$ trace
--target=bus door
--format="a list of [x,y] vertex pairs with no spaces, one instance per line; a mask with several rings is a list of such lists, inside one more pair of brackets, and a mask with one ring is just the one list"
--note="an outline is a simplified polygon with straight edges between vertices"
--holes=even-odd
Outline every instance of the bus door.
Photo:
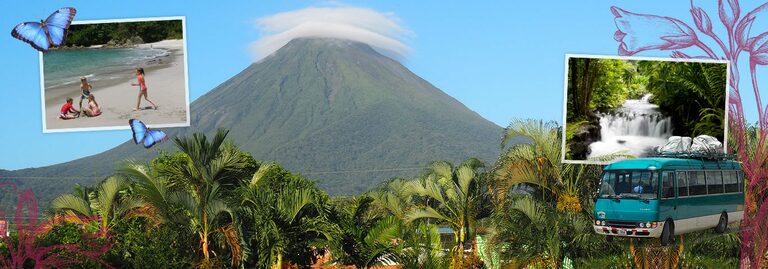
[[659,213],[660,221],[662,221],[669,217],[675,218],[677,214],[676,183],[674,173],[670,171],[662,171],[659,175],[660,179],[661,191],[661,202],[659,208]]

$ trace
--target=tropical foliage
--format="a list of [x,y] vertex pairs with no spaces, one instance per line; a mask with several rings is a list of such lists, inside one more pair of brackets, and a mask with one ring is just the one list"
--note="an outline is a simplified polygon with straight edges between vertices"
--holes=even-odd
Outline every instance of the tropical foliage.
[[80,218],[70,216],[76,216],[88,218],[95,216],[100,224],[99,228],[104,232],[108,232],[121,219],[141,214],[144,204],[139,198],[125,195],[128,187],[126,179],[118,177],[111,177],[106,179],[93,188],[78,186],[74,189],[74,194],[67,194],[60,196],[52,201],[51,208],[57,216],[66,221],[73,221],[79,224]]
[[331,244],[336,261],[342,264],[355,266],[359,268],[365,268],[397,260],[396,253],[400,250],[396,240],[401,237],[402,223],[395,215],[383,214],[375,209],[373,197],[364,196],[347,200],[348,205],[339,205],[335,207],[333,220],[343,232],[334,239]]
[[284,263],[288,263],[303,266],[312,264],[325,253],[328,240],[337,233],[337,226],[328,220],[331,209],[329,197],[315,187],[315,183],[293,174],[274,164],[263,164],[251,179],[243,181],[242,185],[238,187],[239,211],[241,222],[242,239],[247,250],[246,257],[247,266],[281,268]]
[[69,28],[66,45],[71,46],[82,46],[86,47],[94,45],[101,45],[110,42],[121,42],[136,37],[140,37],[143,42],[155,42],[167,39],[179,39],[183,38],[182,20],[167,20],[165,21],[128,22],[114,23],[86,24],[73,25]]
[[616,59],[581,58],[573,57],[568,59],[568,99],[567,122],[583,120],[593,116],[595,111],[605,112],[620,107],[626,99],[634,98],[639,99],[646,91],[647,78],[638,72],[638,62]]
[[[589,190],[595,190],[600,170],[598,166],[566,164],[561,163],[560,127],[556,123],[531,120],[515,120],[505,130],[501,146],[506,149],[501,156],[495,173],[494,182],[496,209],[492,219],[495,228],[488,243],[501,254],[504,259],[534,266],[545,265],[559,268],[566,258],[589,258],[605,252],[616,252],[615,246],[603,244],[589,244],[600,239],[591,232],[592,208],[592,194]],[[530,143],[507,145],[512,137],[525,137]]]
[[675,135],[690,136],[696,136],[704,134],[716,137],[719,141],[723,141],[725,124],[725,108],[727,66],[725,64],[709,63],[683,62],[640,61],[638,65],[641,71],[648,79],[647,89],[653,96],[652,102],[659,105],[660,110],[671,117]]
[[[331,198],[310,180],[287,170],[275,163],[257,161],[226,140],[227,132],[222,129],[211,138],[201,134],[174,139],[178,152],[161,154],[150,163],[131,163],[93,187],[78,186],[53,201],[50,220],[33,234],[18,232],[8,238],[0,252],[5,258],[26,253],[28,246],[38,247],[36,259],[26,258],[24,264],[9,258],[10,266],[21,267],[36,264],[64,264],[74,269],[108,265],[123,268],[145,268],[160,264],[176,268],[307,268],[313,265],[364,268],[397,264],[403,268],[567,268],[598,264],[627,267],[639,262],[633,258],[636,248],[626,248],[627,240],[617,239],[611,243],[591,231],[593,193],[598,183],[600,166],[561,164],[561,127],[555,123],[532,120],[514,120],[503,133],[502,154],[491,169],[474,157],[455,165],[445,161],[434,161],[417,177],[391,180],[360,196]],[[717,263],[734,264],[739,242],[735,234],[717,235],[706,232],[689,235],[681,244],[680,264],[696,267]],[[511,144],[514,138],[523,139],[527,143]]]
[[405,216],[407,222],[423,219],[432,219],[447,225],[452,228],[456,251],[462,251],[467,248],[466,243],[472,240],[476,234],[477,221],[490,215],[490,202],[485,182],[482,162],[476,159],[469,159],[456,167],[447,162],[441,161],[434,162],[429,168],[426,175],[410,183],[410,190],[418,201],[415,205]]

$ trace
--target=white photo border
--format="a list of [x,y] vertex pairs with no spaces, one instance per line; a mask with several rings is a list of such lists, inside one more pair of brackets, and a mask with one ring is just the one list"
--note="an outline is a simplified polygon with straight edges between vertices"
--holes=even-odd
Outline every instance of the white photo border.
[[604,55],[584,54],[565,54],[563,85],[563,107],[561,138],[561,163],[582,164],[606,165],[614,161],[605,162],[585,160],[568,160],[565,158],[566,148],[567,103],[568,97],[568,90],[569,58],[611,59],[641,61],[655,61],[678,62],[713,63],[726,64],[726,82],[724,86],[725,93],[724,116],[724,125],[723,152],[727,154],[728,140],[728,129],[729,111],[728,102],[730,95],[728,84],[730,77],[731,62],[727,60],[701,59],[668,58],[660,57],[649,57],[627,56]]
[[[166,16],[164,17],[149,17],[135,18],[115,19],[91,20],[73,21],[72,25],[96,24],[115,23],[145,22],[150,21],[162,21],[181,20],[182,26],[183,51],[184,67],[185,101],[186,107],[186,121],[182,123],[160,124],[147,124],[148,127],[157,128],[190,127],[190,116],[189,82],[187,36],[186,21],[186,16]],[[50,133],[79,132],[94,131],[123,130],[131,129],[127,123],[120,126],[91,127],[73,128],[48,129],[46,122],[45,87],[44,76],[44,53],[39,52],[39,65],[41,101],[42,133]]]

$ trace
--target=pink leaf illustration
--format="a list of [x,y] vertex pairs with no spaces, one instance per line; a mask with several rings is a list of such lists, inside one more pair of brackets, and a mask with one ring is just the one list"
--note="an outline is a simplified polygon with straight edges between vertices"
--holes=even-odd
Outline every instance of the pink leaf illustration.
[[[768,141],[768,105],[764,109],[761,101],[757,75],[757,65],[768,65],[768,31],[754,31],[760,34],[752,34],[752,27],[759,16],[768,11],[768,3],[764,3],[740,18],[740,8],[738,0],[718,0],[718,14],[727,32],[726,42],[713,32],[710,18],[704,10],[691,4],[691,14],[697,29],[706,36],[712,38],[721,48],[725,57],[721,57],[698,39],[693,30],[677,19],[660,16],[631,13],[616,7],[611,7],[617,29],[614,38],[619,43],[619,55],[632,55],[639,52],[652,49],[665,50],[689,47],[694,45],[705,51],[709,59],[729,59],[731,63],[729,83],[730,91],[728,99],[729,131],[732,135],[736,149],[728,148],[737,156],[742,166],[746,182],[744,212],[744,219],[741,225],[742,244],[740,252],[740,264],[742,268],[765,268],[765,254],[768,249],[768,199],[765,195],[768,190],[768,148],[759,146],[750,148],[750,145],[765,145]],[[739,86],[739,54],[746,51],[749,55],[749,73],[758,113],[758,124],[754,127],[748,127]],[[675,58],[702,58],[701,56],[693,57],[678,50],[674,50],[671,55]],[[756,136],[747,134],[754,131]]]
[[748,13],[742,18],[736,26],[735,33],[735,37],[737,43],[741,49],[748,49],[750,45],[749,43],[749,39],[760,34],[753,35],[751,34],[752,27],[757,17],[761,12],[768,11],[768,3],[764,3]]
[[658,49],[661,50],[670,50],[686,48],[697,44],[698,40],[694,30],[680,20],[669,17],[632,13],[617,7],[611,7],[611,11],[615,17],[614,21],[618,30],[614,35],[614,39],[620,42],[619,50],[619,54],[624,56],[633,55],[642,51]]
[[727,0],[727,5],[726,7],[723,0],[718,0],[718,13],[721,21],[727,28],[731,29],[734,25],[735,21],[740,15],[740,8],[738,0]]
[[764,65],[768,64],[768,32],[765,32],[756,37],[749,39],[748,44],[748,50],[750,54],[750,63],[757,65]]
[[708,15],[704,10],[699,7],[693,7],[690,11],[694,19],[694,22],[699,31],[703,33],[708,34],[712,33],[712,24],[710,19]]
[[[84,246],[77,244],[60,244],[49,246],[39,246],[37,239],[48,232],[52,226],[56,224],[56,218],[38,225],[37,208],[37,201],[32,191],[28,189],[18,192],[15,184],[11,182],[2,182],[0,186],[10,186],[14,192],[19,194],[14,220],[17,228],[18,238],[16,242],[10,237],[3,235],[1,241],[7,248],[7,255],[0,255],[0,268],[24,268],[30,262],[34,263],[35,268],[59,268],[84,262],[75,258],[78,255],[97,262],[107,268],[114,268],[98,258],[112,248],[112,240],[109,234],[99,232],[92,235],[85,234],[81,236]],[[83,222],[93,221],[93,218],[82,218]]]

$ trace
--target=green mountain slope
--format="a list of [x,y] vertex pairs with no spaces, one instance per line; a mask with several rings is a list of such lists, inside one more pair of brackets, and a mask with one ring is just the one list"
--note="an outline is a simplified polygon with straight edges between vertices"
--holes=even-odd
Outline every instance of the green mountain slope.
[[[191,103],[191,128],[166,129],[170,136],[202,132],[210,133],[219,128],[231,129],[230,138],[244,150],[251,152],[256,159],[273,160],[290,169],[317,180],[322,188],[335,195],[347,195],[360,193],[391,177],[417,175],[420,168],[434,160],[460,161],[469,157],[478,157],[487,162],[493,162],[498,154],[502,128],[490,122],[410,71],[399,63],[378,53],[368,45],[345,40],[304,38],[293,40],[272,55],[254,64]],[[61,176],[62,180],[21,180],[22,185],[33,186],[45,181],[43,192],[68,192],[74,182],[86,184],[107,175],[127,159],[146,161],[157,155],[157,150],[146,150],[129,141],[117,147],[90,157],[47,167],[4,172],[10,178]],[[172,143],[166,141],[158,150],[173,150]]]

